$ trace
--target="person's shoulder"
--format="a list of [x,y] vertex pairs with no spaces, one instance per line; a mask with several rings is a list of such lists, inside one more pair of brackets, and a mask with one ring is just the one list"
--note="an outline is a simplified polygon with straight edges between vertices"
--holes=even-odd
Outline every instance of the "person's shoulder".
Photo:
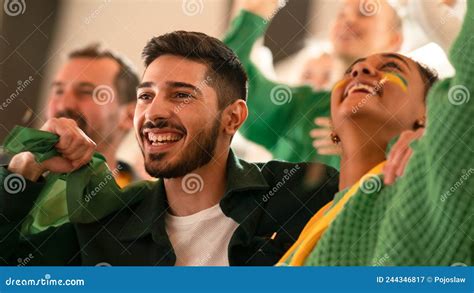
[[287,225],[289,229],[295,229],[299,232],[310,217],[325,205],[332,200],[338,189],[339,178],[338,173],[335,169],[324,164],[318,163],[302,162],[296,163],[273,160],[272,161],[257,164],[269,187],[260,197],[261,204],[268,214],[272,215],[272,219],[282,225]]
[[323,182],[334,181],[337,183],[339,172],[334,168],[324,164],[316,162],[291,162],[276,160],[272,160],[264,163],[257,163],[262,173],[269,183],[270,184],[278,184],[278,182],[283,182],[293,184],[309,186],[318,185]]

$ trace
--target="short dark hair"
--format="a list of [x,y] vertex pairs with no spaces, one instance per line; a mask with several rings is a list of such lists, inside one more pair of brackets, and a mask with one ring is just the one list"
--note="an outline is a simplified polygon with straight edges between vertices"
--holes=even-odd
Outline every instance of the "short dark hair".
[[108,58],[112,59],[119,64],[119,70],[114,79],[114,84],[117,90],[118,100],[120,104],[124,104],[136,101],[136,89],[139,83],[139,78],[136,71],[128,60],[109,50],[100,50],[100,44],[91,44],[85,47],[75,50],[69,53],[68,57],[71,59],[76,58],[94,58],[92,59]]
[[419,72],[425,85],[425,93],[424,91],[425,99],[427,94],[430,89],[434,84],[436,82],[439,80],[438,74],[436,70],[431,68],[424,64],[416,61],[414,61],[416,64]]
[[219,109],[222,109],[239,99],[246,100],[247,94],[247,76],[243,67],[234,52],[218,39],[199,32],[175,31],[151,39],[147,43],[143,50],[142,55],[146,68],[158,57],[168,54],[183,57],[188,59],[206,64],[208,68],[207,74],[210,80],[210,85],[215,89],[218,96],[218,103]]

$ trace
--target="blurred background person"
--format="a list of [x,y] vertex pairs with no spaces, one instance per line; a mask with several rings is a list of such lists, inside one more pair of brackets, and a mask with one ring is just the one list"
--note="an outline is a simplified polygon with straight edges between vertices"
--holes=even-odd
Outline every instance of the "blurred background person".
[[[133,118],[136,102],[136,90],[139,80],[136,72],[128,61],[109,50],[101,50],[98,45],[90,45],[68,53],[68,59],[58,71],[51,84],[46,107],[46,119],[57,118],[69,118],[75,120],[80,129],[97,144],[97,149],[105,158],[119,187],[123,187],[141,178],[143,172],[137,173],[131,166],[117,158],[117,152],[120,144],[133,125]],[[33,208],[25,220],[22,229],[25,234],[41,232],[51,226],[58,226],[68,221],[68,212],[65,194],[65,182],[61,180],[39,195]],[[142,164],[139,170],[144,169]]]
[[[440,77],[450,76],[453,71],[443,52],[431,43],[425,48],[426,39],[418,36],[423,33],[439,42],[442,48],[448,48],[460,27],[460,18],[453,12],[465,9],[455,1],[385,1],[341,1],[340,6],[334,6],[339,10],[329,30],[328,41],[311,38],[302,50],[280,62],[272,69],[271,53],[261,47],[261,42],[256,40],[250,59],[255,65],[269,80],[294,86],[309,85],[317,92],[330,89],[346,67],[357,58],[377,52],[400,51],[406,52],[418,47],[423,46],[408,56],[429,64],[444,73]],[[288,143],[288,138],[282,142],[293,148],[293,153],[280,153],[281,147],[274,145],[264,145],[272,150],[273,155],[281,159],[296,160],[300,157],[307,157],[312,150],[306,147],[311,142],[317,153],[315,157],[338,168],[338,161],[333,156],[338,156],[340,149],[330,141],[331,128],[329,117],[320,117],[312,121],[318,126],[309,133],[310,138],[299,138],[306,141],[302,149],[297,143]],[[286,8],[281,7],[282,1],[268,1],[244,0],[235,9],[242,8],[261,16],[265,25],[278,13],[284,12]],[[268,129],[273,128],[274,132],[283,129],[275,126],[274,121],[265,121],[262,114],[250,127]],[[259,102],[262,107],[256,111],[262,110],[268,113],[268,108],[275,108],[275,104]],[[265,144],[265,137],[255,136],[254,141]],[[304,127],[305,122],[301,121],[296,127]],[[438,17],[426,17],[428,13]],[[267,97],[271,91],[267,85]],[[305,121],[313,120],[306,115]],[[258,125],[266,122],[267,127]],[[308,108],[303,114],[310,114]],[[258,95],[264,95],[263,89]],[[288,105],[276,105],[283,108]],[[248,46],[248,39],[243,46]],[[296,92],[291,92],[293,99]],[[299,117],[302,113],[294,113]],[[438,55],[442,58],[432,58]],[[323,12],[314,16],[321,16]],[[408,37],[407,42],[402,41]],[[274,144],[280,143],[273,140]],[[425,57],[430,56],[429,60]]]
[[[303,73],[302,83],[315,82],[307,77],[314,76],[320,76],[315,80],[320,84],[313,84],[310,88],[303,86],[290,87],[277,81],[273,81],[266,77],[252,61],[250,57],[252,48],[259,38],[263,36],[270,21],[279,9],[283,9],[281,1],[274,0],[270,1],[242,0],[239,8],[244,9],[233,21],[233,25],[226,36],[225,40],[228,45],[235,50],[244,64],[249,75],[249,98],[250,118],[240,132],[249,139],[269,149],[275,158],[290,161],[318,160],[339,169],[339,158],[335,156],[323,156],[314,149],[310,132],[314,125],[315,117],[329,117],[329,91],[321,91],[322,83],[327,83],[330,79],[327,66],[332,67],[332,57],[323,55],[314,62],[324,67]],[[343,61],[341,66],[346,67],[357,58],[381,51],[398,51],[403,43],[401,20],[394,8],[385,1],[378,2],[377,13],[370,14],[361,9],[359,0],[346,0],[341,7],[331,30],[330,38],[334,48],[334,56]],[[320,71],[319,75],[316,70]]]
[[46,119],[63,117],[75,120],[78,125],[97,145],[97,151],[104,155],[108,164],[111,169],[119,169],[117,180],[120,186],[124,186],[136,179],[130,167],[125,163],[117,159],[116,154],[120,144],[132,126],[134,112],[136,101],[136,88],[138,84],[138,74],[126,60],[109,50],[101,50],[98,45],[92,45],[70,52],[68,60],[59,71],[51,84],[51,90],[48,98],[46,114]]

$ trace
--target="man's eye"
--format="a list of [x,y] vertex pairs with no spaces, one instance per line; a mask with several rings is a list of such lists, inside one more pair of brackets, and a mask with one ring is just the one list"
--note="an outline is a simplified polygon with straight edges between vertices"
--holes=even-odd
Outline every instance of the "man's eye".
[[186,99],[193,98],[193,96],[191,94],[182,92],[179,92],[175,94],[174,97],[182,99]]
[[143,94],[139,94],[137,97],[137,99],[142,100],[150,100],[152,98],[151,95],[150,95],[146,93],[141,93]]
[[389,62],[385,64],[382,67],[382,69],[390,68],[392,69],[394,68],[400,71],[402,71],[399,65],[393,62]]

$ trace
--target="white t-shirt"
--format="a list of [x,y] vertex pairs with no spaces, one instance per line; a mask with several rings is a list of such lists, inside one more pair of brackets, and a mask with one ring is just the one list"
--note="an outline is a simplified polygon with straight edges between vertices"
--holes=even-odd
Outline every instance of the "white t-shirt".
[[231,238],[238,225],[232,218],[225,216],[218,203],[217,205],[189,216],[179,217],[167,214],[165,220],[166,226],[166,230],[176,255],[176,266],[229,266],[228,253],[228,246]]

